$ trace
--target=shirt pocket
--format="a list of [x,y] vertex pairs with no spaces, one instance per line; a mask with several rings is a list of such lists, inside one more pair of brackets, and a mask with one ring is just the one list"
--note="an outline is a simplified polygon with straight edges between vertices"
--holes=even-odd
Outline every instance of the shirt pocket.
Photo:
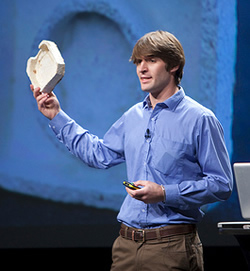
[[183,160],[185,155],[187,154],[187,146],[189,145],[179,142],[175,142],[164,138],[158,137],[154,144],[152,146],[152,162],[155,169],[156,170],[163,174],[167,176],[173,176],[182,175]]

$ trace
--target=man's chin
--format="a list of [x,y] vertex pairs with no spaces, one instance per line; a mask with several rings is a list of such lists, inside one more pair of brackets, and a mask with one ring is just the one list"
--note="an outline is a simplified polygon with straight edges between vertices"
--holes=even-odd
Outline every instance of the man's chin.
[[149,88],[144,85],[140,87],[142,88],[140,89],[144,92],[150,93],[148,92],[150,92],[150,88]]

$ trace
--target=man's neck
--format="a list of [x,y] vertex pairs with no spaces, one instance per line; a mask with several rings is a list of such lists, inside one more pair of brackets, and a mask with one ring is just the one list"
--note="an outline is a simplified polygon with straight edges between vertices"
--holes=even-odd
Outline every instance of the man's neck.
[[161,103],[163,102],[172,96],[179,91],[179,87],[175,85],[171,88],[164,90],[158,93],[149,93],[149,96],[152,107],[154,109],[157,103]]

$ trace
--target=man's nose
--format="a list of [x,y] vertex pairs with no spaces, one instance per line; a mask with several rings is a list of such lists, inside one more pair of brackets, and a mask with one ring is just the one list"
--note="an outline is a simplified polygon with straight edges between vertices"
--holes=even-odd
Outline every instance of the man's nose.
[[139,72],[142,73],[146,72],[148,68],[147,66],[147,62],[144,60],[142,60],[139,65]]

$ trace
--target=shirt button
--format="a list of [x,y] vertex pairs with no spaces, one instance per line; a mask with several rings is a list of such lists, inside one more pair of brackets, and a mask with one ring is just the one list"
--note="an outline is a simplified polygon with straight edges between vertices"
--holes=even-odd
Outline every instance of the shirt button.
[[144,209],[142,209],[142,212],[145,213],[147,211]]

